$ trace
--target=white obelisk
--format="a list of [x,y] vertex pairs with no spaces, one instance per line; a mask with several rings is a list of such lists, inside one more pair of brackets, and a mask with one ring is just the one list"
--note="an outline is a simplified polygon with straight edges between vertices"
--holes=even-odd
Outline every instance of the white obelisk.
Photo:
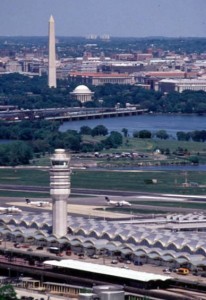
[[51,14],[49,21],[49,61],[48,78],[48,85],[50,88],[52,87],[56,88],[56,61],[55,44],[55,25],[53,16]]

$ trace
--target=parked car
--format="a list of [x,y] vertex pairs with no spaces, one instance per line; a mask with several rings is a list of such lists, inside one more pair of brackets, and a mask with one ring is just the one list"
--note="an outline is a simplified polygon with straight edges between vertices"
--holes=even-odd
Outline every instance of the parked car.
[[128,260],[127,259],[126,264],[131,264],[131,262],[132,261]]
[[188,275],[189,273],[189,269],[187,268],[180,268],[177,270],[177,274],[184,275]]
[[119,262],[117,260],[113,260],[112,259],[111,264],[117,264]]
[[134,261],[134,265],[138,266],[142,266],[144,264],[140,261]]
[[126,265],[124,265],[120,268],[128,269],[130,268]]
[[29,248],[31,246],[27,244],[24,244],[20,247],[25,248]]
[[43,262],[38,261],[37,260],[36,265],[40,267],[44,266]]
[[35,249],[38,250],[43,250],[43,246],[39,246]]
[[167,268],[165,269],[163,269],[163,273],[168,274],[172,273],[171,272],[171,270]]
[[90,258],[95,259],[99,259],[99,255],[93,254],[95,255],[90,256]]

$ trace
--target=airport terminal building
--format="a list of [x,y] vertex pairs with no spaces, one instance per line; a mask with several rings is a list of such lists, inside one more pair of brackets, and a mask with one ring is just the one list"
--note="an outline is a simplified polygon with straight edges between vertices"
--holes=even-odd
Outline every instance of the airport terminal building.
[[123,222],[91,219],[91,218],[67,216],[68,229],[68,233],[60,237],[52,233],[52,227],[51,214],[47,212],[43,212],[39,215],[25,212],[21,215],[2,215],[0,219],[1,225],[0,230],[0,234],[2,241],[11,241],[14,243],[27,243],[31,245],[50,247],[54,246],[63,249],[69,248],[76,253],[85,253],[90,256],[105,253],[141,264],[147,263],[175,268],[183,266],[193,269],[199,266],[206,267],[206,243],[205,239],[206,219],[206,215],[200,213],[183,215],[171,214],[170,216],[152,219],[151,220],[145,219],[137,221]]

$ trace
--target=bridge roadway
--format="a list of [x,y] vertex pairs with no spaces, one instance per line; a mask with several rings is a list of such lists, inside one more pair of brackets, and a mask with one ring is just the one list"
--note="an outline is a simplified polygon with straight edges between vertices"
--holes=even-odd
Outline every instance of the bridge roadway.
[[54,120],[68,121],[83,120],[90,119],[109,118],[114,117],[131,116],[145,113],[148,109],[132,109],[124,108],[126,109],[104,108],[105,107],[99,108],[82,108],[76,107],[78,108],[56,108],[38,109],[28,110],[30,109],[22,110],[16,110],[6,111],[0,112],[0,120],[11,122],[18,122],[24,120],[32,120],[37,119]]

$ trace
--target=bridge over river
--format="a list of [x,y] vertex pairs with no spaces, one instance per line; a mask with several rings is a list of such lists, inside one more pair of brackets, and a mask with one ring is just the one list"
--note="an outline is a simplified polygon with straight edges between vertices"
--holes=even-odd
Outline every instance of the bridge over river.
[[94,110],[88,109],[90,110],[79,110],[81,111],[70,113],[72,112],[67,112],[58,116],[49,116],[44,119],[49,120],[56,120],[69,121],[82,120],[93,119],[108,118],[117,117],[128,116],[132,116],[140,114],[147,112],[147,109],[139,109],[135,110],[123,109],[119,110],[113,109],[104,109],[106,110],[92,109]]
[[20,110],[0,111],[0,120],[4,121],[13,122],[18,122],[24,120],[32,120],[36,119],[55,120],[66,121],[85,120],[92,119],[109,118],[127,116],[133,116],[147,112],[147,109],[125,108],[121,109],[109,108],[82,108],[76,107],[78,108],[55,108],[39,109],[35,109],[30,110],[28,109],[24,110]]

